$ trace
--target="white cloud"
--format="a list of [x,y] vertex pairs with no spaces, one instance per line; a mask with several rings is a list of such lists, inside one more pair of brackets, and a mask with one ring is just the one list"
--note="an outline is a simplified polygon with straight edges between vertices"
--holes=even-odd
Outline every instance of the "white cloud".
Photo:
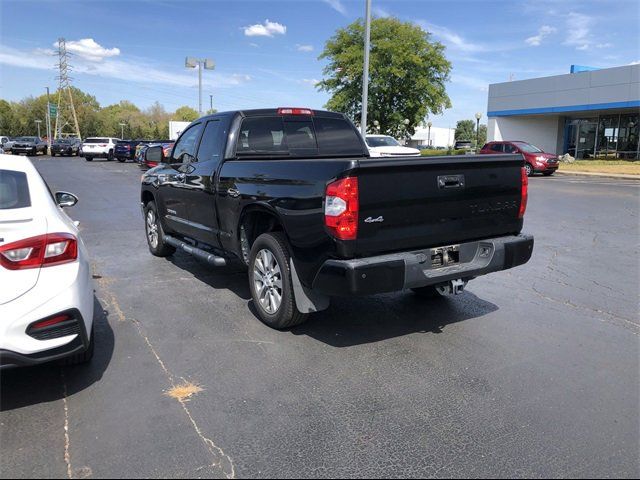
[[[131,82],[147,84],[158,84],[189,88],[197,86],[197,76],[190,73],[175,73],[175,68],[163,69],[153,62],[140,59],[133,61],[125,59],[106,58],[99,62],[79,56],[72,60],[74,74],[76,78],[83,74]],[[54,73],[55,60],[49,50],[39,49],[29,51],[16,49],[0,44],[0,65],[8,65],[18,67],[43,70],[48,70]],[[205,75],[205,83],[218,87],[228,87],[243,84],[252,80],[251,76],[239,73],[227,74],[212,72]]]
[[478,78],[474,76],[470,76],[464,75],[454,74],[451,79],[452,83],[467,87],[473,90],[483,92],[488,92],[489,82]]
[[373,6],[373,14],[378,17],[385,18],[390,17],[392,16],[390,12],[382,7],[377,6]]
[[315,48],[311,45],[306,45],[296,44],[296,48],[298,51],[305,52],[312,52],[314,49]]
[[259,45],[255,43],[251,42],[250,44],[249,42],[249,46],[256,48],[259,48]]
[[539,30],[537,35],[527,38],[525,41],[528,45],[533,46],[540,46],[544,38],[556,32],[557,28],[546,25],[543,25]]
[[588,50],[592,43],[591,36],[591,27],[593,23],[593,18],[583,14],[574,12],[570,12],[567,17],[566,28],[567,35],[564,44],[567,45],[572,46],[579,50]]
[[[66,47],[67,51],[91,61],[101,61],[106,58],[118,56],[120,55],[120,48],[106,48],[97,43],[93,38],[85,38],[76,41],[72,40],[66,42]],[[58,41],[52,45],[57,49],[58,47]]]
[[272,22],[267,19],[263,24],[255,24],[244,28],[244,34],[249,37],[258,36],[263,36],[272,37],[277,34],[285,35],[287,27],[277,22]]
[[465,53],[474,53],[488,51],[488,48],[475,42],[470,42],[466,40],[461,36],[445,27],[423,21],[419,21],[418,24],[425,30],[433,34],[437,38],[444,42],[447,46]]
[[320,80],[312,78],[313,79],[303,79],[300,81],[301,83],[309,85],[314,86],[320,82]]
[[329,5],[335,10],[342,14],[343,15],[347,15],[347,11],[345,6],[344,5],[341,0],[322,0]]
[[628,64],[630,65],[636,65],[640,64],[640,60],[635,60],[637,61],[633,61]]

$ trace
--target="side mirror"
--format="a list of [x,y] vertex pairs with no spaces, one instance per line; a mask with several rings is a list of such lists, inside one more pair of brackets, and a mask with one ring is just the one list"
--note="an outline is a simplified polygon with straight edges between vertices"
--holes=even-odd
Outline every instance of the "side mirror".
[[152,146],[147,148],[144,154],[145,162],[150,163],[159,164],[164,162],[164,154],[162,146],[158,145],[159,146]]
[[56,203],[62,208],[71,207],[75,206],[78,202],[78,197],[71,193],[65,192],[56,192],[55,195]]

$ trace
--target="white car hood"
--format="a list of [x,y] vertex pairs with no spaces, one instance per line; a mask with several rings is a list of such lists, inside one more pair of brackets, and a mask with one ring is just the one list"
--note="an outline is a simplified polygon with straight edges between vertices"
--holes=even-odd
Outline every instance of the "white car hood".
[[369,150],[380,154],[391,155],[420,155],[420,151],[417,149],[407,147],[399,146],[387,146],[383,147],[369,147]]
[[[47,233],[47,221],[45,215],[34,216],[33,207],[0,211],[0,247],[9,243]],[[40,268],[20,270],[8,270],[0,265],[0,305],[5,304],[25,294],[35,286],[39,278]]]

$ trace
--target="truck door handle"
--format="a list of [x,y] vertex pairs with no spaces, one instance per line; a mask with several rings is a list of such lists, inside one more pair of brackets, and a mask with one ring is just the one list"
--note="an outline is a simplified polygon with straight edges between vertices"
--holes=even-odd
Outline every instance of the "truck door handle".
[[176,175],[176,179],[180,181],[184,181],[186,177],[186,174],[184,173],[180,173]]
[[439,189],[460,188],[464,188],[465,182],[464,175],[443,175],[437,177],[438,185]]
[[229,188],[227,191],[228,195],[231,197],[235,198],[239,197],[240,193],[239,190],[238,190],[234,188]]

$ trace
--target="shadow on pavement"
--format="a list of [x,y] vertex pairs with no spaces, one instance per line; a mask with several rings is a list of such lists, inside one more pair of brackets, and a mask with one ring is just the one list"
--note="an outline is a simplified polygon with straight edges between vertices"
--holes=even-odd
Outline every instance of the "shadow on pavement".
[[467,290],[461,296],[430,299],[423,299],[409,292],[365,297],[332,299],[332,305],[328,310],[312,315],[308,322],[292,329],[294,335],[305,335],[334,347],[346,347],[377,342],[417,333],[426,333],[439,334],[449,325],[483,316],[498,310],[497,306],[478,297]]
[[10,369],[2,372],[0,376],[0,411],[7,411],[22,408],[28,406],[62,399],[65,395],[64,387],[66,383],[68,397],[83,390],[100,381],[110,362],[113,354],[115,343],[114,333],[109,324],[108,319],[109,312],[105,310],[94,295],[94,332],[96,344],[94,357],[92,361],[86,365],[72,366],[62,366],[55,362],[32,367]]

